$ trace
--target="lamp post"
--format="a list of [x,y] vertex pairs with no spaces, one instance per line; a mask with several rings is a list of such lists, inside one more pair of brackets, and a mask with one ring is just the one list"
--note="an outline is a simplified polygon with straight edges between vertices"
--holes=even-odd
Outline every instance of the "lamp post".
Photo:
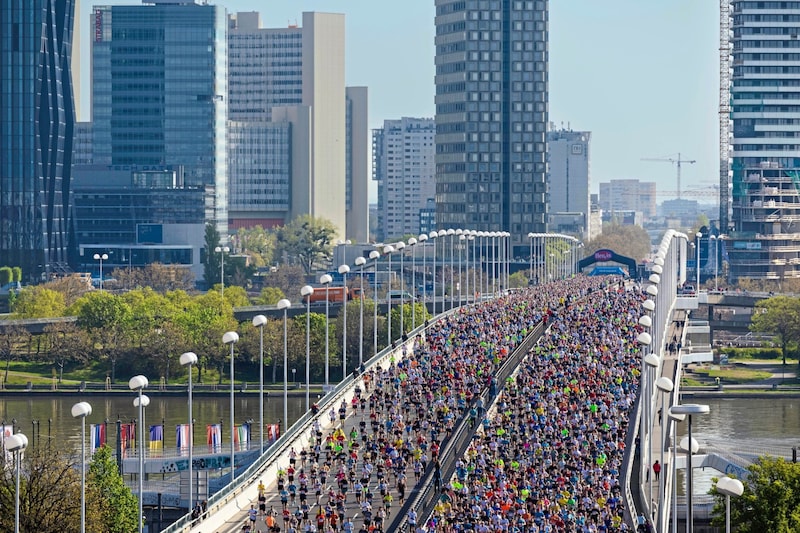
[[712,235],[708,238],[714,242],[714,288],[715,292],[718,291],[718,265],[719,255],[718,251],[719,243],[720,236]]
[[463,256],[463,251],[466,241],[466,237],[463,233],[458,236],[459,248],[459,255],[458,294],[458,298],[459,306],[463,305],[462,297],[463,295],[462,287],[461,287],[463,278],[462,274]]
[[530,248],[529,253],[529,274],[531,279],[534,279],[533,272],[533,241],[535,234],[531,232],[527,235],[529,239]]
[[378,292],[378,260],[381,254],[377,249],[370,252],[369,257],[374,263],[373,296],[374,305],[373,336],[373,356],[376,356],[378,352],[377,320],[378,302],[377,294]]
[[412,296],[411,295],[412,318],[412,330],[416,328],[415,303],[416,286],[415,263],[415,246],[417,243],[417,239],[412,237],[408,239],[408,245],[411,250],[412,270],[412,287],[410,292]]
[[78,402],[72,406],[71,413],[73,417],[81,419],[81,522],[80,529],[81,533],[85,533],[86,502],[85,487],[86,468],[85,445],[85,419],[92,411],[91,405],[87,402]]
[[324,370],[325,386],[324,391],[326,395],[329,389],[329,286],[332,281],[332,276],[325,274],[320,277],[319,282],[325,286],[325,312],[326,316],[325,325],[325,366]]
[[677,437],[677,422],[683,421],[685,418],[685,414],[677,414],[673,412],[673,406],[668,411],[668,415],[672,422],[673,429],[672,434],[672,442],[673,440],[671,461],[672,465],[672,484],[673,488],[672,495],[672,532],[677,533],[678,529],[677,524],[677,453],[678,446]]
[[717,480],[716,487],[717,492],[725,496],[726,501],[725,528],[726,533],[730,533],[730,500],[731,496],[740,497],[743,493],[744,488],[742,482],[736,479],[725,476]]
[[654,381],[652,376],[655,375],[660,364],[660,358],[651,352],[646,355],[644,359],[646,370],[646,380],[644,389],[646,390],[646,406],[647,423],[645,427],[647,440],[647,463],[645,467],[648,473],[648,507],[653,500],[652,496],[653,490],[653,480],[648,471],[653,463],[652,457],[653,445],[652,438],[653,416],[653,385]]
[[[667,416],[664,416],[665,398],[673,389],[674,385],[671,379],[665,376],[660,376],[655,383],[656,387],[661,393],[661,405],[660,409],[661,417],[661,426],[659,447],[660,449],[660,460],[661,468],[664,469],[664,448]],[[658,531],[662,531],[663,518],[665,514],[663,505],[666,476],[659,476],[658,499],[659,504],[658,521]]]
[[[188,507],[190,511],[193,506],[193,432],[193,416],[192,412],[193,406],[192,396],[193,392],[192,385],[192,366],[197,363],[198,359],[197,355],[192,352],[186,352],[181,355],[179,360],[181,365],[188,367],[188,424],[189,428],[188,449],[188,462],[189,490]],[[262,414],[261,423],[262,431],[261,436],[261,453],[263,453],[263,404],[260,410]]]
[[296,385],[297,384],[296,377],[296,368],[292,368],[292,374],[293,378],[292,382]]
[[221,263],[220,270],[221,296],[225,297],[224,296],[224,258],[225,254],[230,252],[230,248],[226,246],[222,247],[218,246],[213,250],[217,253],[220,253],[220,257]]
[[450,237],[449,241],[450,245],[450,259],[449,263],[450,271],[450,304],[449,309],[451,309],[454,305],[455,281],[454,283],[454,270],[453,266],[454,262],[454,237],[456,230],[451,228],[446,231],[446,235]]
[[[476,231],[471,229],[468,236],[467,249],[467,263],[466,267],[468,291],[467,292],[467,302],[469,302],[469,297],[476,291],[475,262],[475,251]],[[470,278],[470,256],[469,254],[470,242],[472,246],[472,285],[469,284]]]
[[279,310],[283,310],[283,331],[284,335],[283,344],[283,366],[284,382],[283,415],[284,426],[283,428],[284,432],[288,431],[289,426],[288,421],[288,357],[287,324],[287,312],[289,307],[291,307],[291,302],[287,299],[280,299],[275,306]]
[[404,304],[405,306],[404,297],[404,248],[406,247],[405,242],[401,241],[395,244],[395,249],[399,252],[400,258],[400,322],[400,329],[401,333],[400,337],[402,340],[402,336],[404,333]]
[[138,483],[139,492],[138,497],[139,501],[138,512],[138,519],[139,533],[143,533],[143,488],[144,466],[144,431],[143,422],[144,408],[149,402],[149,397],[146,401],[147,396],[143,395],[143,389],[148,386],[149,381],[144,375],[139,375],[132,377],[129,381],[129,386],[130,390],[139,392],[134,404],[139,408],[139,428],[140,446],[138,451],[139,473]]
[[[423,256],[422,287],[423,287],[422,294],[422,301],[425,303],[427,294],[427,248],[426,243],[428,239],[428,234],[423,233],[418,236],[418,241],[422,248],[423,252]],[[423,304],[423,307],[426,307],[426,304]]]
[[309,411],[310,407],[310,304],[311,296],[315,289],[309,285],[306,285],[301,288],[301,295],[306,302],[306,381],[306,411]]
[[359,305],[359,312],[360,310],[359,319],[359,368],[361,368],[363,361],[363,337],[364,291],[364,284],[363,280],[364,270],[364,266],[366,263],[366,259],[362,256],[360,256],[355,259],[355,265],[360,268],[360,282]]
[[684,441],[681,442],[681,447],[687,451],[687,533],[693,533],[693,468],[692,459],[693,455],[697,450],[696,442],[692,440],[692,419],[693,415],[707,414],[710,410],[709,405],[699,404],[685,404],[674,406],[671,410],[676,414],[683,414],[687,416],[688,426],[687,436],[686,440],[687,446],[683,447]]
[[[387,291],[387,346],[391,345],[392,339],[391,328],[392,330],[391,307],[390,291]],[[391,260],[391,255],[395,250],[394,246],[388,245],[384,247],[383,252],[388,257],[388,279],[389,289],[391,289],[391,279],[392,275]]]
[[99,271],[100,277],[99,284],[99,288],[102,292],[103,288],[103,261],[108,260],[109,256],[105,253],[101,254],[95,253],[93,257],[97,262],[99,259]]
[[436,240],[439,234],[436,230],[429,233],[430,238],[433,242],[432,270],[432,289],[433,293],[432,302],[432,306],[433,316],[436,316],[436,299],[437,295],[436,290]]
[[344,380],[347,374],[346,368],[347,364],[347,307],[349,291],[347,284],[347,275],[350,271],[350,266],[343,264],[338,267],[338,271],[343,277],[343,299],[342,303],[343,309],[342,360],[342,371],[343,369],[342,381]]
[[696,238],[697,240],[696,247],[696,291],[699,295],[700,287],[700,259],[701,239],[704,235],[700,232],[696,232]]
[[[15,459],[15,533],[20,533],[20,526],[19,522],[20,516],[20,478],[21,456],[21,452],[27,448],[28,444],[28,439],[23,433],[16,433],[6,438],[4,442],[5,450],[13,455]],[[141,530],[141,522],[140,524],[140,532]]]
[[235,478],[235,449],[234,442],[235,438],[234,397],[234,345],[239,339],[239,335],[233,331],[228,331],[223,336],[222,340],[223,344],[230,346],[230,420],[231,442],[230,452],[231,470],[231,483]]
[[259,378],[260,382],[259,395],[259,413],[260,435],[260,453],[264,453],[264,422],[263,418],[264,408],[264,346],[263,342],[264,340],[263,334],[264,328],[267,322],[267,318],[263,315],[260,314],[253,317],[252,322],[253,326],[259,328]]

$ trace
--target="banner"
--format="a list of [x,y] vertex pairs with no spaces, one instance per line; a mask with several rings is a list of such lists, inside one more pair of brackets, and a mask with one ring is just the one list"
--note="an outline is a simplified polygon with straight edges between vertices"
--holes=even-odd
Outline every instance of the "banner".
[[90,453],[93,454],[98,449],[102,446],[106,444],[106,424],[90,424]]
[[13,434],[13,425],[0,425],[0,446],[4,453],[5,465],[13,465],[13,456],[9,453],[5,452],[5,439],[9,437]]
[[124,457],[126,449],[135,449],[136,435],[136,423],[122,423],[120,426],[120,434],[121,448]]
[[180,455],[188,455],[188,448],[193,445],[192,440],[191,424],[180,424],[176,426],[176,444]]
[[207,426],[207,443],[209,447],[209,451],[213,453],[217,453],[221,451],[222,435],[222,431],[221,424],[211,424]]
[[159,450],[163,449],[164,433],[164,425],[151,425],[149,429],[149,433],[150,437],[149,447],[151,451]]
[[239,451],[245,450],[249,447],[250,439],[250,432],[251,426],[249,423],[245,423],[236,427],[236,431],[234,433],[234,444]]
[[268,442],[271,444],[276,441],[277,441],[280,436],[280,424],[267,424],[265,428]]

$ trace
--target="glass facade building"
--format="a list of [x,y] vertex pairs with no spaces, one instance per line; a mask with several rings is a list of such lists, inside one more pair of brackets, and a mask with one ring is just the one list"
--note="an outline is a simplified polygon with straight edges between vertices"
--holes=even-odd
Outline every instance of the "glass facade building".
[[227,133],[227,15],[223,7],[185,0],[138,6],[98,6],[93,9],[92,39],[93,81],[93,143],[94,163],[102,165],[180,166],[184,168],[187,188],[214,186],[214,222],[224,240],[228,232],[228,204],[226,139]]
[[0,265],[21,266],[24,279],[38,278],[39,274],[61,269],[72,259],[70,179],[74,113],[70,63],[71,45],[75,6],[72,0],[4,0],[0,6]]
[[546,128],[548,121],[548,0],[436,0],[436,76],[436,223],[439,228],[461,228],[488,231],[510,231],[514,256],[527,256],[529,243],[527,234],[545,232],[547,217],[547,153]]

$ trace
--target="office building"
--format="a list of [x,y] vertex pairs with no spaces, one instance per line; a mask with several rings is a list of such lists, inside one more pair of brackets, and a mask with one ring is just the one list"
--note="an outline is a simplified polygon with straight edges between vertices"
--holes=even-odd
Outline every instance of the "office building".
[[548,156],[549,226],[551,231],[574,235],[585,240],[590,237],[590,202],[589,198],[590,180],[590,145],[591,133],[561,129],[552,129],[547,133],[548,147]]
[[604,220],[612,220],[618,214],[625,212],[639,212],[645,220],[656,216],[656,182],[642,182],[637,179],[619,179],[599,184],[599,205],[603,212]]
[[344,14],[303,12],[302,26],[293,25],[282,28],[263,28],[257,12],[240,12],[229,16],[228,23],[229,114],[231,121],[231,186],[230,223],[232,228],[280,225],[302,214],[328,219],[338,228],[340,238],[367,239],[368,225],[367,188],[368,145],[366,88],[346,88],[344,77]]
[[75,7],[73,0],[22,0],[0,3],[0,265],[22,267],[24,281],[31,281],[53,272],[67,269],[67,264],[74,259],[72,242],[70,182],[73,132],[75,116],[70,68]]
[[[723,238],[719,258],[729,261],[731,278],[781,279],[800,277],[800,228],[797,223],[800,211],[800,104],[800,57],[800,2],[763,2],[732,0],[732,79],[724,75],[723,82],[730,79],[730,107],[732,123],[731,151],[732,159],[731,224],[722,230],[729,235]],[[724,195],[719,211],[724,223],[725,199]],[[721,31],[731,20],[723,17]],[[728,58],[729,50],[724,49],[722,60]],[[722,170],[728,172],[725,159]],[[726,151],[723,138],[721,152]]]
[[385,120],[382,128],[373,130],[373,162],[372,169],[373,179],[378,183],[378,239],[386,242],[409,234],[418,235],[421,231],[420,214],[435,197],[435,176],[434,171],[435,147],[434,140],[436,128],[434,120],[429,118],[404,118],[397,120]]
[[463,228],[490,231],[509,231],[512,236],[513,256],[527,256],[529,252],[528,232],[543,233],[547,228],[547,151],[546,128],[548,121],[548,0],[435,0],[436,96],[436,223],[439,228]]
[[92,60],[93,162],[97,165],[183,168],[187,188],[214,188],[213,222],[225,241],[228,233],[227,117],[228,93],[227,15],[224,8],[199,0],[148,0],[141,6],[96,6],[92,14]]

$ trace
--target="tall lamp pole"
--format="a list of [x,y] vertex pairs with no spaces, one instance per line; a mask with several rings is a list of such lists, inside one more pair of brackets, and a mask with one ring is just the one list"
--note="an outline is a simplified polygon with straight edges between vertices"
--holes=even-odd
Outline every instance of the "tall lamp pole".
[[129,386],[130,390],[138,392],[138,395],[134,402],[139,411],[139,443],[138,458],[139,466],[138,487],[139,491],[138,498],[138,521],[139,533],[143,533],[143,489],[144,467],[144,423],[143,419],[144,411],[144,407],[149,404],[149,398],[143,394],[143,389],[148,386],[149,381],[144,375],[139,375],[132,377],[129,381]]
[[[665,412],[665,398],[674,389],[674,385],[671,379],[665,376],[657,378],[655,383],[656,387],[661,393],[661,407],[659,412],[661,413],[661,426],[659,447],[660,449],[660,460],[661,468],[664,469],[664,448],[667,416],[662,416]],[[658,515],[658,530],[661,531],[663,527],[665,513],[663,507],[665,491],[665,486],[666,476],[659,476],[658,499],[658,506],[659,510]]]
[[454,264],[454,236],[457,230],[450,228],[446,231],[446,235],[450,237],[449,241],[450,247],[450,259],[449,263],[450,275],[450,305],[448,309],[452,309],[454,306],[455,281],[454,274],[455,274],[453,266]]
[[432,269],[432,289],[433,293],[432,302],[432,306],[433,316],[436,317],[436,300],[437,296],[436,289],[436,240],[439,234],[436,230],[429,233],[430,238],[433,242]]
[[81,402],[74,404],[71,410],[72,417],[81,419],[81,522],[80,529],[81,533],[85,533],[86,527],[86,501],[85,488],[86,466],[85,439],[85,432],[86,418],[92,411],[92,406],[87,402]]
[[700,288],[700,256],[701,240],[703,236],[702,232],[697,232],[696,235],[697,242],[696,247],[696,287],[695,289],[697,294],[699,294]]
[[[387,291],[387,346],[390,346],[392,342],[392,333],[391,304],[391,290]],[[391,255],[395,250],[394,246],[388,245],[384,247],[383,252],[388,257],[388,278],[389,290],[391,287],[392,270],[391,263]]]
[[343,309],[342,357],[342,371],[343,369],[342,381],[344,380],[347,374],[347,305],[349,298],[349,290],[347,284],[347,275],[350,271],[350,266],[343,264],[338,267],[338,271],[343,277],[343,299],[342,303]]
[[93,257],[95,260],[99,260],[99,273],[100,277],[99,284],[99,288],[102,292],[103,288],[103,261],[108,260],[109,256],[105,253],[101,254],[95,253]]
[[221,262],[220,269],[221,296],[225,297],[224,296],[224,258],[225,254],[230,252],[230,248],[226,246],[222,247],[218,246],[213,250],[217,253],[220,253],[220,258]]
[[301,288],[301,295],[306,303],[306,382],[306,411],[310,411],[310,306],[311,296],[314,292],[314,288],[309,285],[306,285]]
[[726,533],[730,533],[731,529],[730,524],[730,500],[731,496],[739,497],[743,494],[744,488],[742,482],[736,479],[725,476],[717,480],[716,487],[717,492],[725,496],[726,503],[725,526]]
[[677,516],[678,507],[677,504],[677,463],[676,465],[678,451],[677,430],[677,423],[683,421],[686,415],[673,413],[673,406],[669,408],[668,415],[672,422],[672,454],[671,458],[672,470],[672,484],[673,488],[672,499],[672,532],[678,533]]
[[[28,444],[28,439],[23,433],[17,433],[7,437],[4,441],[5,450],[14,455],[15,461],[15,533],[20,533],[20,483],[21,457],[21,452],[27,448]],[[140,532],[141,530],[141,521],[140,523]]]
[[692,438],[692,417],[695,415],[700,415],[709,413],[710,409],[708,405],[700,404],[684,404],[673,406],[672,411],[676,414],[683,414],[687,416],[688,428],[685,448],[682,440],[682,446],[687,452],[687,529],[687,533],[693,533],[693,463],[692,458],[694,453],[696,453],[696,442]]
[[399,252],[400,258],[400,322],[401,339],[404,332],[404,291],[404,253],[405,255],[404,249],[407,245],[402,241],[395,244],[395,249]]
[[288,420],[288,357],[287,324],[287,311],[290,306],[291,308],[291,302],[287,299],[282,299],[277,302],[276,307],[279,310],[283,310],[283,329],[284,337],[283,350],[284,348],[283,359],[284,389],[283,408],[283,417],[284,425],[283,429],[286,433],[289,427]]
[[412,319],[412,330],[416,328],[416,315],[415,317],[416,301],[415,297],[417,290],[416,282],[415,265],[415,246],[417,243],[417,239],[412,237],[408,239],[408,245],[411,251],[412,269],[412,278],[411,297]]
[[264,346],[264,339],[263,335],[264,327],[267,322],[267,318],[263,315],[260,314],[253,317],[252,322],[253,326],[259,328],[259,381],[260,385],[259,394],[259,414],[260,436],[260,453],[264,453],[264,422],[263,418],[264,410]]
[[363,337],[364,291],[364,266],[366,263],[366,259],[362,256],[360,256],[355,259],[354,264],[360,268],[360,282],[359,305],[360,316],[359,325],[359,369],[363,364]]
[[[193,433],[194,435],[193,424],[194,424],[192,411],[193,405],[192,397],[193,393],[192,382],[192,366],[196,364],[198,360],[197,354],[191,352],[186,352],[181,355],[179,360],[181,365],[188,367],[188,425],[189,429],[188,446],[188,463],[189,485],[189,490],[188,507],[190,511],[193,507],[193,449]],[[262,431],[262,444],[261,453],[263,453],[263,430]],[[263,427],[263,418],[261,420],[262,429]],[[261,411],[263,417],[263,407]]]
[[235,447],[234,443],[235,439],[234,394],[234,345],[239,339],[239,334],[233,331],[228,331],[223,336],[222,340],[223,344],[230,346],[230,420],[231,442],[230,450],[231,472],[231,484],[235,478]]
[[458,286],[458,300],[459,306],[463,305],[463,292],[462,288],[463,280],[462,270],[463,264],[463,253],[466,243],[467,236],[463,233],[458,236],[459,263]]
[[373,331],[373,350],[374,348],[373,356],[376,356],[378,352],[377,317],[378,307],[378,300],[377,296],[378,292],[378,260],[381,254],[377,249],[370,252],[369,257],[373,262],[374,268],[373,291],[374,310]]
[[325,274],[320,277],[319,281],[325,288],[325,306],[326,310],[325,333],[325,387],[324,391],[326,395],[329,390],[329,286],[332,281],[332,277],[328,274]]

